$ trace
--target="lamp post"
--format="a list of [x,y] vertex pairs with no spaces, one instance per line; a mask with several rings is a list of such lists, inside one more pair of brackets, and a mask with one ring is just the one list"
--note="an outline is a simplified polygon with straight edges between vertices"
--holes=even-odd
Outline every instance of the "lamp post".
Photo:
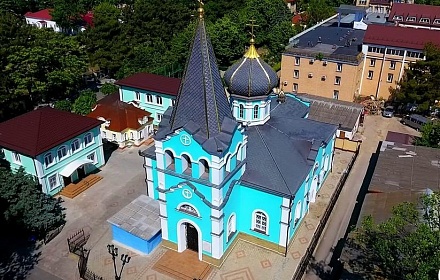
[[125,254],[122,254],[121,257],[122,265],[118,276],[116,265],[116,258],[118,255],[118,248],[113,245],[114,244],[109,245],[111,244],[107,245],[108,251],[112,258],[114,266],[115,280],[121,280],[121,275],[124,267],[130,260],[132,258]]

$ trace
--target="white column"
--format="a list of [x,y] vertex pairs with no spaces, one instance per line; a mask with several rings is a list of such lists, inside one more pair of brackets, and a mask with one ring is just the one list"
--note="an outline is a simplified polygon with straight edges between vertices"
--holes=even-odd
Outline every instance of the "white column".
[[211,231],[212,241],[212,251],[211,253],[213,258],[219,259],[222,257],[223,253],[223,236],[224,232],[223,221],[223,212],[222,210],[218,210],[212,209],[211,212],[211,219],[212,227]]
[[[166,204],[166,201],[165,199],[163,200],[159,200],[160,212],[161,225],[162,235],[162,239],[167,240],[169,239],[168,234],[167,214]],[[159,197],[165,197],[165,194],[161,193],[159,193]]]
[[147,184],[147,192],[149,197],[154,198],[154,191],[153,178],[152,163],[152,159],[144,157],[145,161],[146,174]]
[[290,221],[289,220],[290,204],[290,200],[284,197],[282,202],[281,209],[281,213],[280,230],[279,245],[285,247],[287,243],[288,237],[288,226]]

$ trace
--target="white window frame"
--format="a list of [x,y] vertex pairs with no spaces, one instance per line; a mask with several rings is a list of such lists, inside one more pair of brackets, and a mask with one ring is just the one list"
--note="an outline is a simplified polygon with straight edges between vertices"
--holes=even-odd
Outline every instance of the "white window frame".
[[176,99],[172,99],[172,106],[174,107],[176,104]]
[[390,61],[390,64],[389,69],[395,70],[396,66],[396,61]]
[[22,164],[21,157],[21,155],[19,153],[12,151],[12,159],[14,163],[18,164]]
[[49,190],[51,191],[59,186],[59,182],[57,174],[56,174],[49,176],[48,179]]
[[[66,146],[67,145],[62,145],[64,146],[60,146],[57,150],[57,154],[58,160],[61,160],[67,157],[68,155],[68,150]],[[64,150],[64,155],[60,156],[60,151],[61,151]]]
[[375,65],[376,59],[372,58],[371,57],[369,66],[371,67],[375,67]]
[[116,133],[113,133],[112,136],[112,141],[117,141],[117,137]]
[[135,99],[136,101],[140,101],[141,99],[141,95],[139,91],[135,91]]
[[338,100],[339,98],[339,90],[334,90],[333,93],[333,99],[334,99]]
[[160,122],[162,119],[162,114],[158,113],[156,113],[156,119]]
[[295,66],[300,66],[300,57],[295,57]]
[[95,163],[96,165],[97,161],[96,152],[94,152],[90,153],[88,156],[87,154],[87,159],[92,160],[94,165]]
[[257,105],[256,104],[253,108],[253,119],[258,119],[259,115],[259,106]]
[[244,118],[244,106],[243,104],[239,104],[239,118]]
[[369,69],[367,79],[372,80],[374,76],[374,71],[370,70]]
[[407,22],[415,22],[416,21],[416,17],[412,16],[408,16],[406,19]]
[[[93,144],[94,142],[94,138],[91,132],[87,132],[89,133],[86,133],[84,137],[84,141],[85,147],[87,147]],[[90,137],[89,142],[86,141],[88,141],[88,137]]]
[[428,23],[429,24],[430,23],[430,19],[428,18],[421,18],[420,21],[420,23]]
[[300,72],[298,71],[300,70],[294,70],[293,77],[297,79],[299,79]]
[[340,76],[336,76],[335,79],[334,85],[335,84],[336,85],[340,85],[341,83],[341,77]]
[[403,20],[403,17],[401,16],[397,16],[397,15],[393,17],[393,20]]
[[[53,157],[51,152],[49,152],[45,154],[44,157],[44,162],[46,167],[48,167],[54,164],[55,162],[54,157]],[[47,160],[47,158],[50,158],[50,160]]]
[[146,96],[146,102],[149,103],[153,103],[153,95],[149,93],[147,93]]
[[297,83],[293,83],[293,90],[294,92],[298,92],[298,87],[299,87]]
[[387,76],[387,81],[388,83],[392,83],[393,81],[394,75],[392,73],[388,73]]
[[158,95],[156,95],[156,102],[158,105],[162,105],[163,103],[162,97]]
[[235,235],[236,231],[236,215],[237,214],[233,213],[229,216],[227,223],[227,236],[226,236],[228,241],[230,240],[234,233]]
[[342,63],[337,63],[336,72],[342,72]]
[[[81,151],[81,144],[79,139],[77,138],[72,141],[70,147],[71,145],[72,154],[78,152],[80,149]],[[78,143],[78,147],[74,149],[74,143]]]
[[177,208],[178,211],[182,212],[195,217],[200,217],[199,211],[192,205],[188,203],[184,202],[186,203],[181,203]]
[[440,19],[434,19],[433,24],[440,24]]
[[[269,217],[266,212],[260,209],[256,209],[252,214],[252,230],[260,233],[268,235],[269,229]],[[265,222],[267,224],[263,225],[263,216],[266,219]],[[257,218],[260,217],[260,219]],[[260,222],[257,221],[260,220]]]

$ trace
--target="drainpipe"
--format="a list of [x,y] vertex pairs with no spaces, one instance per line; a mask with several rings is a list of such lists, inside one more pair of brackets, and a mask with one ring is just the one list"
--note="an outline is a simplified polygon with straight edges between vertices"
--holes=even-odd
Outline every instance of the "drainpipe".
[[288,256],[287,255],[289,239],[289,229],[291,225],[291,218],[292,202],[292,197],[290,197],[289,206],[288,223],[286,235],[286,240],[285,253],[284,257]]

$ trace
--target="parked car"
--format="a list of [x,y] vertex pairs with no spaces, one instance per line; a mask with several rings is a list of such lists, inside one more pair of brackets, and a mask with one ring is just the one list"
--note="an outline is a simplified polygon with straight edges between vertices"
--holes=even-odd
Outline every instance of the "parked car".
[[388,106],[383,110],[382,115],[383,117],[387,117],[390,118],[394,116],[394,107],[392,106]]
[[431,120],[427,118],[417,114],[410,114],[412,115],[408,115],[402,118],[401,123],[405,125],[407,125],[417,130],[418,132],[422,127],[422,126],[431,121]]

